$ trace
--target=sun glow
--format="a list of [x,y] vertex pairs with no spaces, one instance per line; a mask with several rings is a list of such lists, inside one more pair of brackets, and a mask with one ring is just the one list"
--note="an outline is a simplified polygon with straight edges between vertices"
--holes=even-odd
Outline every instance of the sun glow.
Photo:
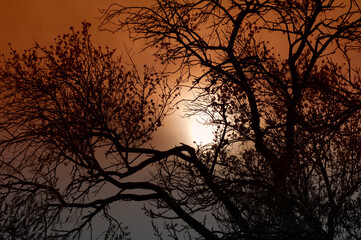
[[214,129],[212,126],[205,124],[207,120],[203,118],[197,118],[193,117],[191,118],[190,119],[190,125],[189,129],[192,140],[198,144],[205,144],[212,143],[214,140]]

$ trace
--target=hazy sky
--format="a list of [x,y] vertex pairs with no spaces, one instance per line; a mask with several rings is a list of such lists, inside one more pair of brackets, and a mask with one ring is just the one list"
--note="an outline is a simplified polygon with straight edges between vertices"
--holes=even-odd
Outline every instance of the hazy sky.
[[[11,42],[14,49],[21,50],[32,47],[35,41],[42,45],[49,45],[57,35],[69,32],[69,27],[73,26],[78,29],[81,27],[81,22],[85,20],[93,24],[91,32],[96,45],[107,45],[113,48],[117,48],[120,53],[124,48],[124,44],[131,48],[130,42],[127,37],[127,33],[120,33],[113,34],[109,32],[98,32],[99,21],[98,19],[101,15],[98,9],[106,8],[117,0],[0,0],[0,53],[8,53],[9,49],[8,43]],[[191,128],[190,121],[179,118],[180,113],[176,113],[165,121],[165,126],[156,135],[153,145],[163,149],[175,146],[180,143],[191,143],[190,130],[200,129],[199,126]],[[125,204],[116,209],[120,216],[126,211],[124,223],[130,226],[130,230],[134,239],[151,239],[152,234],[150,226],[142,216],[140,208],[142,204]],[[150,56],[144,55],[135,59],[143,62],[135,62],[141,66],[145,64],[151,65],[152,60]],[[117,2],[127,5],[131,3],[141,4],[150,1],[146,0],[118,0]],[[278,52],[286,52],[288,50],[280,47]],[[139,48],[139,45],[134,48]]]
[[[21,50],[32,47],[35,40],[42,45],[49,45],[57,35],[69,32],[70,25],[80,30],[82,21],[86,20],[92,24],[91,32],[96,45],[107,45],[113,48],[117,48],[119,53],[124,52],[125,46],[131,48],[127,33],[121,32],[114,34],[104,31],[98,31],[100,13],[99,9],[107,8],[115,0],[0,0],[0,53],[9,53],[9,48],[8,43],[11,42],[13,47],[17,50]],[[171,147],[180,142],[189,143],[191,142],[189,134],[190,125],[186,123],[184,127],[179,127],[186,122],[180,120],[179,113],[165,121],[166,126],[157,135],[157,141],[163,147]],[[154,62],[150,55],[145,53],[139,57],[135,57],[136,63],[142,66],[146,64],[150,65]],[[126,4],[140,4],[150,1],[138,0],[134,1],[128,0],[118,0],[117,3]],[[139,43],[133,48],[133,52],[137,51],[141,45]]]
[[[41,43],[47,43],[59,34],[69,31],[69,26],[80,27],[83,20],[90,22],[97,26],[97,17],[100,17],[99,8],[105,8],[113,1],[109,0],[0,0],[0,47],[1,51],[7,50],[9,41],[13,44],[16,49],[30,47],[35,40]],[[96,34],[96,40],[103,41],[110,45],[114,45],[120,38],[120,36],[112,36],[112,34],[103,32]]]

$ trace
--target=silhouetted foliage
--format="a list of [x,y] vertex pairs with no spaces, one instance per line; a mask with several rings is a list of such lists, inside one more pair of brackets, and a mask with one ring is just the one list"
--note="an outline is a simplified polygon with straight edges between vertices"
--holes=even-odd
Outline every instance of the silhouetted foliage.
[[[176,85],[172,86],[166,82],[167,77],[165,73],[157,72],[152,68],[145,66],[143,72],[139,73],[134,66],[130,65],[126,68],[115,54],[115,50],[93,46],[88,31],[90,24],[84,22],[82,31],[58,36],[55,40],[55,45],[47,48],[37,45],[21,54],[12,49],[10,58],[4,58],[0,72],[1,80],[0,127],[1,133],[0,151],[1,155],[0,196],[1,211],[0,218],[1,231],[6,239],[20,238],[26,239],[79,236],[82,230],[91,226],[92,219],[98,214],[109,220],[109,229],[122,235],[120,231],[114,231],[121,226],[108,214],[108,208],[111,203],[124,199],[137,199],[141,200],[151,198],[152,194],[141,196],[124,192],[125,189],[141,188],[148,183],[122,183],[118,180],[140,171],[155,160],[140,161],[138,156],[132,156],[126,149],[135,149],[150,140],[153,132],[160,126],[163,119],[171,110],[170,105],[179,90]],[[120,239],[115,237],[109,238],[110,230],[106,239]],[[61,222],[72,224],[61,226]],[[108,186],[115,185],[116,191]]]
[[[37,47],[22,57],[14,52],[1,71],[1,119],[2,140],[1,211],[9,211],[9,198],[16,197],[27,213],[29,204],[44,212],[44,218],[38,220],[42,229],[33,229],[12,213],[3,218],[25,223],[31,233],[40,233],[39,237],[61,234],[77,237],[97,213],[102,213],[113,223],[108,206],[115,201],[148,201],[147,213],[154,221],[155,235],[161,238],[165,233],[158,228],[157,219],[163,219],[169,236],[175,239],[182,237],[192,239],[361,239],[361,165],[360,132],[361,86],[360,71],[354,66],[361,44],[361,12],[357,1],[309,0],[159,0],[146,7],[126,7],[114,4],[104,11],[103,26],[114,31],[126,28],[134,40],[145,39],[147,48],[155,50],[155,57],[163,64],[176,63],[183,78],[202,92],[197,98],[188,102],[188,114],[209,114],[209,124],[217,126],[214,143],[196,148],[183,144],[163,152],[147,146],[152,134],[160,124],[178,90],[168,85],[167,76],[147,68],[141,80],[136,70],[126,71],[112,58],[113,51],[103,52],[89,44],[87,31],[64,36],[65,40],[58,39],[54,50]],[[53,232],[49,225],[58,226],[65,216],[70,216],[68,210],[78,210],[74,216],[78,223],[67,232]],[[57,175],[66,169],[72,170],[68,182],[57,181]],[[275,54],[278,39],[282,39],[286,54]],[[139,174],[152,166],[151,177],[144,181]],[[114,195],[106,191],[106,185],[112,185]],[[6,230],[7,234],[21,234]]]

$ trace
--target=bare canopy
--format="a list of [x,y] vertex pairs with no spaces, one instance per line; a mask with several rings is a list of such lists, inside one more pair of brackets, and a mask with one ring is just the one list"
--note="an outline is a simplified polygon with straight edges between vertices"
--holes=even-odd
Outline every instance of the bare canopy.
[[[0,225],[5,238],[35,235],[39,238],[81,237],[82,230],[90,226],[96,215],[102,214],[110,223],[103,238],[122,239],[127,235],[112,216],[111,204],[118,201],[147,201],[146,214],[152,219],[156,236],[160,239],[166,234],[158,228],[164,220],[168,236],[177,239],[181,237],[192,239],[357,239],[361,237],[361,194],[361,157],[360,140],[361,78],[355,59],[361,46],[361,10],[356,0],[158,0],[145,7],[123,6],[115,3],[103,12],[102,27],[112,31],[126,29],[134,40],[145,39],[145,48],[155,51],[154,58],[165,64],[176,64],[183,79],[172,85],[166,74],[145,66],[143,75],[133,68],[127,71],[115,57],[113,51],[92,46],[86,23],[82,33],[73,32],[57,39],[54,47],[37,46],[21,55],[14,50],[11,59],[5,59],[0,72],[0,88],[2,93],[0,103],[1,158]],[[207,114],[216,128],[215,143],[194,147],[181,144],[164,152],[148,146],[152,136],[172,108],[173,99],[178,95],[180,81],[200,90],[200,95],[187,103],[188,114]],[[277,37],[282,37],[288,54],[278,54],[274,48]],[[30,222],[20,214],[34,215],[33,208],[45,216]],[[69,215],[74,223],[71,228],[58,224]],[[68,179],[63,184],[57,177],[65,173],[69,169]],[[151,170],[151,175],[145,181],[138,174]],[[20,230],[19,223],[27,227]]]

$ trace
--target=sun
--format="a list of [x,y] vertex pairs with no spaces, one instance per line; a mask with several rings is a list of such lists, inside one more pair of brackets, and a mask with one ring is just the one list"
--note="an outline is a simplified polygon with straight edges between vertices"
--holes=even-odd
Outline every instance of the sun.
[[197,144],[203,144],[201,145],[208,144],[214,142],[214,127],[206,124],[203,124],[207,122],[208,121],[204,117],[202,118],[191,117],[190,120],[190,125],[189,129],[192,140],[193,141]]

